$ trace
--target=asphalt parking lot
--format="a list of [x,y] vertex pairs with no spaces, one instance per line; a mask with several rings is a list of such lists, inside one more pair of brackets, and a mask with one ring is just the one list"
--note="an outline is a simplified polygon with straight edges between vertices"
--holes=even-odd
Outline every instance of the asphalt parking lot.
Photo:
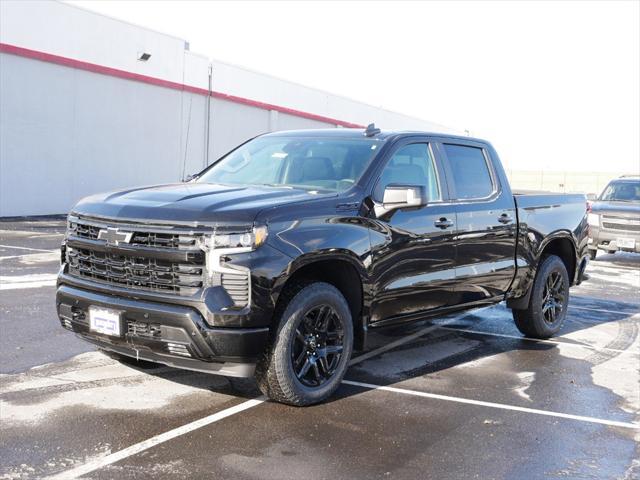
[[477,478],[484,479],[593,478],[640,479],[640,255],[602,255],[589,266],[589,281],[573,289],[568,319],[560,336],[548,341],[525,340],[515,327],[508,309],[499,305],[373,334],[367,352],[357,353],[338,393],[326,404],[299,409],[264,401],[251,380],[230,379],[147,364],[121,364],[61,329],[54,310],[55,278],[64,223],[59,219],[0,223],[0,479],[35,478],[232,478],[236,479],[335,478]]

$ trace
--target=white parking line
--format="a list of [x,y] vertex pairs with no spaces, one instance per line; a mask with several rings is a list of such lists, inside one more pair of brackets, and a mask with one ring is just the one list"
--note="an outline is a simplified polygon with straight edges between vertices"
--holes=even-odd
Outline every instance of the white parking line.
[[86,463],[70,470],[48,477],[49,480],[67,480],[74,479],[139,453],[160,444],[226,418],[254,407],[262,403],[266,400],[263,396],[258,398],[249,400],[237,405],[179,427],[160,434],[121,450],[103,457]]
[[57,274],[31,274],[33,275],[13,276],[0,276],[0,290],[26,289],[31,288],[37,288],[45,286],[52,286],[56,284]]
[[42,249],[26,247],[15,246],[5,245],[0,245],[0,248],[5,248],[23,250],[33,251],[38,252],[42,252],[51,253],[56,251],[59,249]]
[[395,348],[427,334],[428,333],[439,328],[439,325],[432,325],[409,335],[370,351],[351,359],[348,365],[351,366]]
[[[606,309],[602,309],[586,307],[582,307],[569,304],[569,308],[581,310],[598,312],[602,313],[617,314],[625,314],[626,312],[610,310]],[[638,307],[639,311],[640,309],[640,304]],[[633,317],[634,314],[629,315]]]
[[60,256],[59,250],[52,250],[46,253],[40,252],[27,253],[18,255],[2,256],[0,257],[0,261],[8,260],[18,258],[29,258],[34,257],[39,258],[41,257],[52,256],[52,259],[59,260]]
[[464,314],[448,319],[440,324],[432,325],[411,334],[389,343],[351,359],[348,365],[351,366],[390,350],[423,336],[434,330],[442,328],[442,326],[455,322],[470,312],[465,312]]
[[538,343],[542,343],[590,349],[596,351],[601,351],[603,350],[622,354],[626,353],[639,354],[631,350],[623,350],[606,347],[600,347],[582,343],[573,343],[561,341],[545,339],[539,339],[529,338],[522,336],[512,335],[490,332],[468,329],[442,326],[441,329],[451,331],[474,334],[507,338],[528,341]]
[[640,429],[640,424],[629,422],[625,422],[609,420],[586,416],[567,414],[558,412],[536,409],[505,404],[482,401],[458,397],[448,396],[393,387],[372,384],[347,380],[343,380],[342,383],[349,385],[375,390],[380,390],[409,395],[433,399],[486,407],[520,412],[561,418],[618,427],[634,429]]

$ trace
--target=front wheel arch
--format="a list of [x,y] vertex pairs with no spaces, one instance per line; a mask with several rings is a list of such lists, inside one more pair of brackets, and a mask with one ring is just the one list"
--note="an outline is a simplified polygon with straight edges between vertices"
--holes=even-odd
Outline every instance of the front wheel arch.
[[273,326],[277,323],[276,315],[284,309],[282,302],[286,300],[288,292],[299,287],[314,282],[322,282],[327,283],[337,288],[347,301],[353,322],[355,338],[354,348],[361,351],[364,347],[366,342],[367,321],[369,312],[370,301],[368,276],[364,267],[352,254],[346,253],[341,254],[335,252],[316,252],[302,256],[290,264],[287,275],[279,280],[278,294],[275,304]]

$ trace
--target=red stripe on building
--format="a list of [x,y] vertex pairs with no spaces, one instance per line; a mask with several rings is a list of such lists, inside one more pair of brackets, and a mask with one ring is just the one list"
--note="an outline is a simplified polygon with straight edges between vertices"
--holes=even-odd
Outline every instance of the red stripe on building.
[[365,128],[361,125],[294,109],[215,91],[210,92],[205,89],[135,73],[69,58],[34,50],[3,43],[0,43],[0,52],[37,60],[91,72],[177,90],[203,95],[211,94],[212,97],[236,103],[263,109],[272,110],[299,117],[353,128]]

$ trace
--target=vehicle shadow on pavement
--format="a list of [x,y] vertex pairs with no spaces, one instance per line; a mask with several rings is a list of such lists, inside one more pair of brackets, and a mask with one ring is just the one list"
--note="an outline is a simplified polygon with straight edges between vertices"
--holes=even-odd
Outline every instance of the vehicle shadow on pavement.
[[126,366],[155,377],[192,388],[233,396],[241,398],[251,399],[261,395],[253,378],[237,378],[220,376],[207,373],[175,368],[157,363],[121,356],[106,351],[102,351],[103,354]]
[[[497,305],[479,312],[471,312],[462,315],[453,322],[441,323],[446,317],[376,330],[370,336],[370,344],[365,351],[355,352],[354,358],[430,327],[437,327],[395,348],[384,351],[350,368],[345,378],[387,386],[420,377],[426,378],[444,371],[467,365],[474,365],[489,357],[511,352],[519,352],[535,364],[538,353],[544,352],[544,356],[540,357],[540,365],[552,365],[556,362],[568,362],[567,357],[561,357],[559,345],[527,339],[518,332],[512,320],[510,311],[503,305]],[[558,340],[570,346],[582,346],[586,348],[585,358],[578,361],[584,364],[585,359],[589,360],[588,368],[612,359],[631,346],[639,334],[639,323],[632,320],[624,321],[640,311],[639,305],[622,302],[604,301],[583,297],[573,296],[567,319],[560,334],[564,337]],[[258,397],[261,393],[253,379],[222,377],[168,367],[150,362],[119,359],[122,363],[151,375],[194,388],[248,399]],[[617,334],[604,343],[590,345],[579,339],[567,338],[570,334],[612,322],[618,322]],[[324,403],[328,403],[359,393],[360,389],[341,387],[337,393]],[[519,385],[518,368],[512,368],[507,383]],[[475,333],[468,330],[482,331],[486,333]]]

